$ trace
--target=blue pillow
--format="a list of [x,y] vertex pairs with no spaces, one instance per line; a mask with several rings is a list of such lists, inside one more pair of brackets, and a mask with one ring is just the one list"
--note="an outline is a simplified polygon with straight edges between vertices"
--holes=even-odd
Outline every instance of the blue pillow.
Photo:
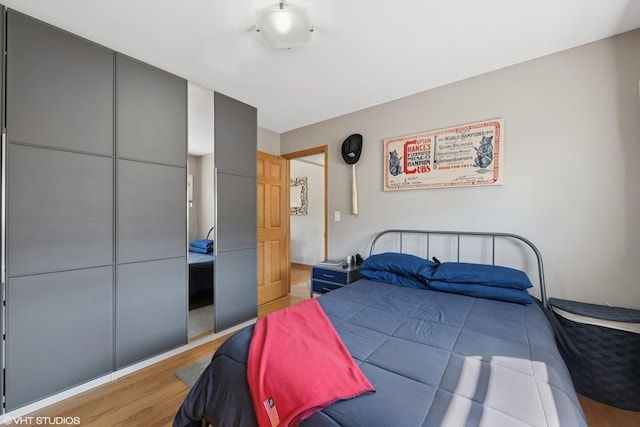
[[406,276],[413,277],[420,281],[424,281],[420,278],[426,277],[431,275],[431,271],[437,264],[431,261],[414,255],[388,252],[369,256],[361,265],[361,270],[371,270],[386,271]]
[[524,304],[528,304],[532,303],[531,297],[525,289],[517,289],[501,287],[488,286],[479,284],[446,282],[434,280],[427,282],[430,289],[447,292],[488,299],[509,302]]
[[372,280],[396,285],[405,287],[423,289],[427,289],[427,286],[425,282],[416,278],[387,271],[363,269],[361,268],[360,272],[365,277]]
[[524,272],[516,269],[494,265],[450,262],[446,262],[441,264],[431,271],[431,276],[424,276],[428,281],[432,280],[455,283],[465,283],[506,288],[522,290],[532,287],[530,280]]

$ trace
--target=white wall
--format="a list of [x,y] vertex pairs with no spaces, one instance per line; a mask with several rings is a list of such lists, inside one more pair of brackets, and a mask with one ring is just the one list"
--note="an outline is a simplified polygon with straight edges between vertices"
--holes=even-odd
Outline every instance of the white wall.
[[[193,156],[189,155],[188,162],[188,173],[193,175],[193,196],[192,205],[188,210],[189,242],[200,239],[206,238],[208,232],[215,222],[214,199],[214,184],[213,180],[214,162],[214,154],[202,156]],[[212,232],[209,238],[213,238]]]
[[324,166],[313,164],[291,159],[290,164],[290,178],[307,177],[308,197],[308,215],[304,216],[294,215],[290,216],[290,245],[291,262],[309,265],[316,264],[324,259]]
[[199,219],[201,200],[201,158],[197,156],[188,155],[188,174],[193,176],[193,197],[191,201],[191,206],[188,207],[188,233],[189,243],[200,238]]
[[188,82],[187,88],[188,98],[188,151],[190,155],[200,156],[214,152],[214,92],[204,87]]
[[[640,309],[640,105],[638,92],[640,77],[640,29],[622,35],[517,65],[292,131],[281,135],[281,153],[291,152],[325,144],[329,144],[329,257],[340,257],[358,250],[365,254],[375,232],[392,227],[500,231],[513,232],[530,238],[538,247],[544,257],[548,296]],[[383,139],[446,127],[498,117],[505,118],[505,171],[503,186],[382,192]],[[350,169],[341,158],[340,145],[348,135],[358,132],[364,136],[364,149],[357,167],[360,213],[356,216],[350,214]],[[333,211],[342,211],[342,222],[333,222]]]
[[[201,202],[199,206],[199,228],[200,234],[199,239],[205,239],[211,227],[213,227],[215,223],[215,211],[214,170],[215,166],[214,159],[214,154],[209,154],[201,157],[201,173],[200,186],[201,190],[200,197]],[[213,239],[214,233],[212,232],[209,238]]]
[[264,128],[258,127],[257,140],[258,150],[264,152],[278,156],[280,155],[280,134],[269,130]]
[[214,91],[189,82],[188,87],[188,127],[189,173],[193,175],[194,196],[193,205],[189,210],[189,242],[205,238],[209,230],[215,222],[214,211],[214,183],[213,178],[214,166]]

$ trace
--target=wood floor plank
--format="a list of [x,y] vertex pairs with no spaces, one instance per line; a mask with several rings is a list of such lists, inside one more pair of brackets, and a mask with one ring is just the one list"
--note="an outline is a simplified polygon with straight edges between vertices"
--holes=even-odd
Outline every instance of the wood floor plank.
[[616,408],[596,401],[581,395],[577,395],[585,413],[589,426],[594,427],[635,427],[640,426],[640,412],[636,411],[630,411]]

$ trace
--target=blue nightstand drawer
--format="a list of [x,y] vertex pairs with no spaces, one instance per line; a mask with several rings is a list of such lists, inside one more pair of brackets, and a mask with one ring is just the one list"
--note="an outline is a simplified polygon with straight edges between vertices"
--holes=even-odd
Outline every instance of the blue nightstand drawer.
[[312,275],[312,279],[315,279],[340,283],[347,284],[347,273],[345,272],[337,271],[328,269],[314,268]]
[[338,284],[325,282],[314,280],[312,280],[312,291],[316,293],[325,293],[342,287],[345,285],[340,285]]
[[312,267],[312,293],[325,293],[345,286],[360,278],[359,266],[351,266],[348,268],[343,268],[340,266],[333,266],[319,264]]

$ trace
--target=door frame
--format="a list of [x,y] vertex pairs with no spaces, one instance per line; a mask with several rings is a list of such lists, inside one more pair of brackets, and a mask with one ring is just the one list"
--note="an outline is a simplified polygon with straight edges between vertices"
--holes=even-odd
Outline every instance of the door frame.
[[[324,258],[328,258],[328,175],[328,145],[324,145],[280,155],[287,160],[287,175],[289,180],[291,179],[290,174],[290,169],[289,164],[291,160],[318,154],[324,154],[324,230],[323,234],[324,238]],[[289,255],[290,258],[290,238],[287,244]],[[290,215],[288,229],[291,230],[290,221]]]

